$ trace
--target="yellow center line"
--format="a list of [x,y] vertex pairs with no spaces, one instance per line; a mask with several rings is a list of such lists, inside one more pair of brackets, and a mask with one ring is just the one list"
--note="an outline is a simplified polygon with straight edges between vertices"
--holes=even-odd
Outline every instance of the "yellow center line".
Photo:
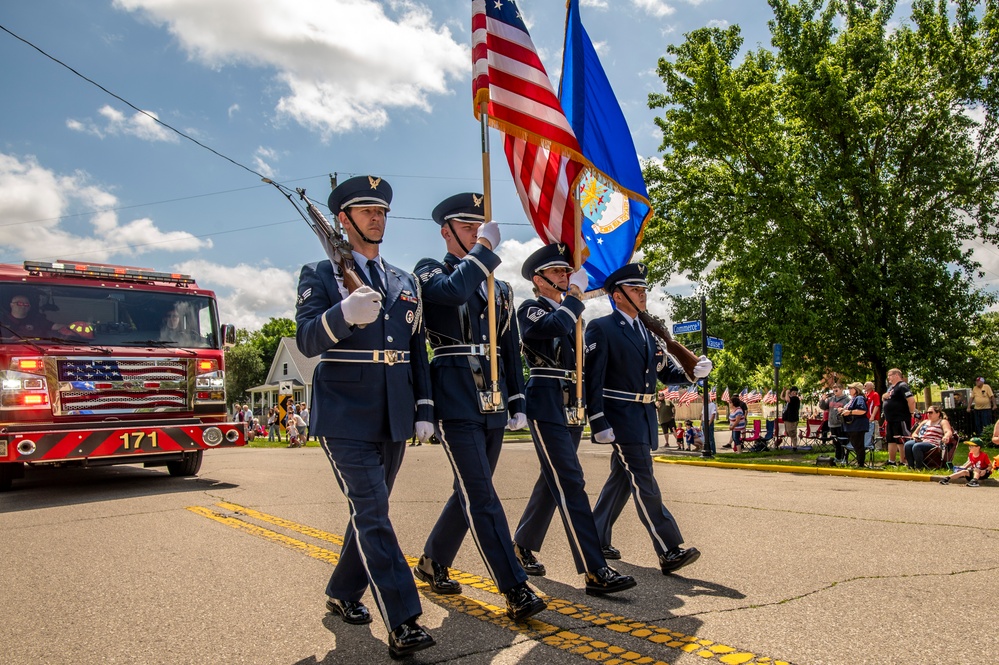
[[[432,593],[425,582],[415,580],[422,594],[431,602],[508,629],[558,649],[581,655],[608,665],[634,664],[641,665],[667,665],[664,661],[533,619],[521,624],[511,621],[502,608],[461,595],[445,595]],[[657,645],[699,655],[706,660],[715,658],[725,665],[761,664],[772,665],[789,665],[785,662],[739,650],[733,647],[611,613],[600,612],[590,607],[564,599],[545,596],[550,609],[562,615]],[[204,507],[188,507],[191,511],[232,527],[303,552],[312,557],[334,564],[340,559],[338,553],[251,524],[231,515],[224,515]],[[344,537],[228,502],[218,502],[217,506],[228,511],[277,526],[342,547]],[[497,595],[501,595],[492,579],[451,568],[451,577],[460,583]],[[409,565],[414,566],[419,562],[417,557],[405,556]]]

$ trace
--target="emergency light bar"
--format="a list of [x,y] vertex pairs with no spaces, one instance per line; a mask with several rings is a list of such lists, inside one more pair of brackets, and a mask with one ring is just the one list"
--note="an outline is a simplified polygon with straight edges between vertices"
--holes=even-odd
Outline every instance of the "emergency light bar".
[[92,278],[107,278],[146,282],[166,282],[178,285],[190,285],[196,283],[190,275],[154,271],[140,268],[129,268],[118,266],[62,262],[24,261],[24,269],[33,274],[56,274]]

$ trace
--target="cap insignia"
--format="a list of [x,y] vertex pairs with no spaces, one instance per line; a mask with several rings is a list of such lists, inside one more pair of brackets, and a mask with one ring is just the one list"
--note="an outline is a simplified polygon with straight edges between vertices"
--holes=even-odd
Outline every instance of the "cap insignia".
[[368,180],[372,190],[377,190],[381,182],[381,178],[375,178],[371,176],[368,176]]

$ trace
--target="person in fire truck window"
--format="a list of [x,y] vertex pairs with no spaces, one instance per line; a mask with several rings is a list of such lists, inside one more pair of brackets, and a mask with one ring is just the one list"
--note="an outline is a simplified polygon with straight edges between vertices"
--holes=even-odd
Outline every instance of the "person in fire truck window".
[[48,334],[54,327],[53,323],[48,320],[44,315],[34,309],[30,297],[22,293],[15,293],[8,302],[9,310],[0,313],[0,336],[5,338],[24,337],[38,337]]
[[204,340],[199,334],[190,328],[191,322],[190,317],[187,315],[190,309],[188,303],[178,302],[165,314],[161,325],[160,336],[161,340],[184,344],[200,344]]

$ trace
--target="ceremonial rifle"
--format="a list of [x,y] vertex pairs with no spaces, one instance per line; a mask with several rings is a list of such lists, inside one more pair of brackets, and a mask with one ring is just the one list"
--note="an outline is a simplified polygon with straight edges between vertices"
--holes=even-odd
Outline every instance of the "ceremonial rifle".
[[682,344],[673,339],[665,322],[646,311],[641,311],[639,317],[645,326],[664,343],[666,352],[676,359],[687,376],[694,377],[694,367],[699,362],[699,358]]
[[[316,234],[327,255],[342,276],[344,285],[350,294],[365,284],[357,271],[354,259],[351,253],[352,247],[345,237],[344,230],[335,213],[333,225],[306,195],[305,189],[299,187],[295,190],[305,205],[307,214],[302,211],[300,204],[295,202],[292,191],[277,182],[264,178],[263,182],[273,185],[284,195]],[[331,186],[334,179],[331,175]]]

